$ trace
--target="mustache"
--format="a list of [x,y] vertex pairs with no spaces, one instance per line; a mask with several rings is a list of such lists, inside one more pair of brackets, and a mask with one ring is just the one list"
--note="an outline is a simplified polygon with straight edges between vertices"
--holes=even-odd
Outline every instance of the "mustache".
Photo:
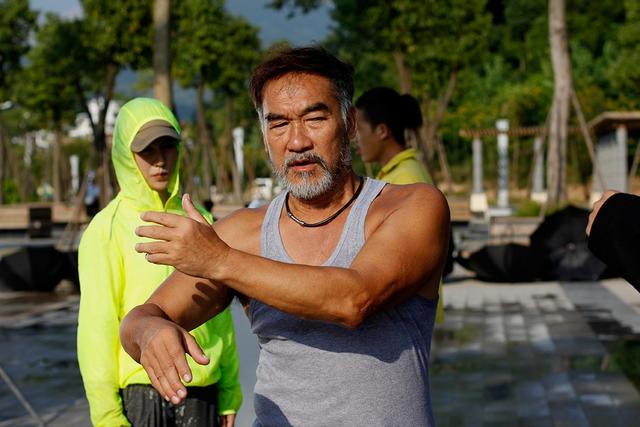
[[321,167],[326,170],[329,170],[328,166],[325,160],[319,155],[312,151],[301,153],[295,153],[286,159],[284,163],[284,168],[285,172],[296,162],[301,162],[299,161],[308,162],[312,162],[320,164]]

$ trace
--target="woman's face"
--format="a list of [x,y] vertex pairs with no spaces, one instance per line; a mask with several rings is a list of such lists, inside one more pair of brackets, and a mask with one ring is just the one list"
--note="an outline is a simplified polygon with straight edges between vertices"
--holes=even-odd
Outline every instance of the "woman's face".
[[358,152],[364,162],[378,162],[379,164],[382,156],[384,146],[384,142],[377,131],[377,128],[371,125],[366,116],[363,110],[356,108],[356,140]]
[[177,141],[169,137],[161,137],[150,144],[142,151],[134,154],[135,161],[149,187],[158,192],[166,199],[167,190],[170,179],[175,169],[178,156],[178,146]]

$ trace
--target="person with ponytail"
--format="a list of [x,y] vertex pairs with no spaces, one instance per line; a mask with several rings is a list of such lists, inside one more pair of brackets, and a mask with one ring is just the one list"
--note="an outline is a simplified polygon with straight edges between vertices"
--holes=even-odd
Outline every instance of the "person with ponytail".
[[[385,87],[377,87],[367,91],[361,95],[355,103],[356,111],[356,140],[359,153],[364,162],[378,163],[383,166],[376,176],[377,179],[393,184],[434,183],[425,167],[417,157],[417,150],[406,146],[405,131],[419,128],[422,124],[422,116],[418,102],[415,98],[408,94],[401,95],[393,89]],[[446,266],[452,265],[452,240],[450,236],[449,243],[448,258],[445,269],[445,275],[452,270]],[[440,297],[437,308],[436,323],[440,323],[444,317],[442,301]],[[440,284],[439,293],[442,294],[442,285]]]
[[405,131],[419,128],[422,124],[422,117],[418,103],[410,94],[401,95],[391,88],[383,87],[378,87],[366,91],[356,102],[356,120],[357,130],[356,139],[359,153],[363,161],[381,164],[382,168],[375,178],[394,184],[432,183],[432,179],[423,164],[417,159],[417,150],[406,146]]

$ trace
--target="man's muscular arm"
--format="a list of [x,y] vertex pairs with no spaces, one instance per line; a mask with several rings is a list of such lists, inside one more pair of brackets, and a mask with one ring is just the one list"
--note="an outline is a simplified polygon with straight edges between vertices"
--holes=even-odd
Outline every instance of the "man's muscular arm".
[[[396,188],[396,202],[391,198],[390,207],[380,210],[384,219],[376,223],[360,253],[349,269],[285,264],[257,256],[259,243],[259,224],[254,213],[241,213],[219,222],[213,227],[200,222],[188,198],[184,202],[185,210],[193,219],[158,213],[146,213],[144,219],[159,223],[162,227],[144,227],[138,231],[139,235],[161,239],[157,242],[138,244],[138,251],[147,252],[150,262],[173,265],[189,275],[176,273],[163,284],[147,303],[132,310],[122,323],[121,338],[126,351],[143,364],[155,388],[166,398],[178,405],[187,394],[183,382],[190,382],[191,374],[183,353],[190,353],[195,361],[202,364],[209,363],[185,327],[193,327],[205,321],[216,309],[207,310],[208,305],[217,307],[229,300],[228,290],[221,283],[240,293],[301,317],[330,320],[354,327],[378,308],[398,302],[416,293],[434,297],[445,258],[449,232],[449,210],[444,198],[436,189],[418,184],[413,191]],[[211,280],[196,279],[197,275]]]
[[[321,267],[281,263],[231,248],[221,239],[211,227],[186,218],[160,213],[146,213],[143,219],[163,225],[138,228],[139,235],[160,240],[156,242],[137,244],[137,250],[147,253],[149,262],[172,265],[188,274],[207,278],[215,282],[222,283],[238,292],[296,316],[337,322],[354,328],[370,314],[382,306],[397,303],[425,288],[425,284],[437,284],[445,257],[449,230],[449,213],[446,201],[440,192],[428,185],[415,184],[411,189],[392,186],[388,191],[396,193],[385,196],[391,201],[384,218],[371,234],[350,268]],[[191,217],[196,215],[187,198],[184,207]],[[199,247],[197,255],[187,249],[191,246]],[[400,203],[393,203],[393,197],[400,198]],[[231,220],[226,226],[235,226]]]

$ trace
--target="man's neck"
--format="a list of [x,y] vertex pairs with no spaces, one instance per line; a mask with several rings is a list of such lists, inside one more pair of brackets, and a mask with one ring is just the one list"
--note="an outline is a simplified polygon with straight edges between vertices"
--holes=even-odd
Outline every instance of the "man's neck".
[[289,195],[289,205],[292,212],[297,216],[305,220],[305,222],[315,222],[324,219],[327,215],[332,213],[339,209],[352,198],[358,187],[359,183],[359,179],[352,169],[350,170],[341,177],[336,179],[336,183],[332,189],[321,195],[315,198],[308,200],[299,199]]

